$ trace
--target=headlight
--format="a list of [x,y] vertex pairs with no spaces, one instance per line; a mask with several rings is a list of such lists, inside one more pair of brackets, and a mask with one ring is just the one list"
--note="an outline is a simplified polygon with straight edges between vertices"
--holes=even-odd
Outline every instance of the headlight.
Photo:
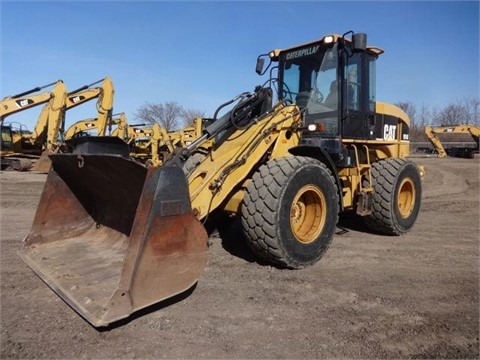
[[313,131],[324,132],[326,130],[325,125],[322,123],[316,123],[312,124],[309,124],[307,127],[308,131],[315,132]]
[[330,35],[328,37],[327,35],[324,39],[324,43],[326,44],[330,44],[334,42],[334,37]]

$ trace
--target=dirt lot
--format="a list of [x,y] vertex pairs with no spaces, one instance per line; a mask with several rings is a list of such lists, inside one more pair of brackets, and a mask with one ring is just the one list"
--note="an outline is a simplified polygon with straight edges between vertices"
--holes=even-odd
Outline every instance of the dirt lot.
[[284,270],[257,264],[241,240],[235,225],[227,236],[212,236],[208,264],[196,287],[187,293],[149,309],[119,324],[100,331],[92,327],[67,305],[24,264],[17,254],[30,227],[45,178],[42,174],[1,172],[1,358],[79,358],[319,358],[479,358],[479,159],[456,159],[416,158],[417,162],[425,165],[427,173],[424,183],[423,201],[420,216],[412,232],[402,237],[390,237],[368,233],[353,216],[342,217],[341,224],[348,232],[335,236],[332,246],[321,261],[313,267],[298,271]]

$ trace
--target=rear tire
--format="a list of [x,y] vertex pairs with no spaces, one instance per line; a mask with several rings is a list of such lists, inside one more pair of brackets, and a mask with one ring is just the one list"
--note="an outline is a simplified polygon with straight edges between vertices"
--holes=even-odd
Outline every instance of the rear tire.
[[334,178],[326,166],[319,161],[311,158],[295,156],[270,161],[256,172],[247,188],[242,209],[242,225],[247,242],[257,257],[277,266],[296,269],[314,264],[322,257],[331,243],[338,219],[339,200]]
[[398,235],[410,231],[416,221],[420,208],[422,191],[421,190],[421,178],[417,167],[412,161],[399,158],[392,158],[381,160],[372,164],[372,178],[374,191],[373,202],[373,210],[371,214],[364,218],[367,226],[371,229],[389,235]]

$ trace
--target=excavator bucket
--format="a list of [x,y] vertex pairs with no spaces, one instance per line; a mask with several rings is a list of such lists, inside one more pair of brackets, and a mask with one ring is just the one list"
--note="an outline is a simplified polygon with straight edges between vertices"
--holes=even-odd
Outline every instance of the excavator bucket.
[[44,174],[48,174],[50,170],[51,166],[51,161],[49,157],[50,154],[54,154],[51,151],[45,150],[38,159],[33,165],[31,169],[32,171]]
[[94,326],[104,326],[128,316],[136,311],[185,291],[196,283],[207,261],[207,235],[205,229],[192,213],[188,188],[182,169],[174,166],[148,169],[137,163],[124,157],[112,155],[78,154],[51,154],[52,168],[48,175],[31,230],[25,240],[19,255],[60,297]]

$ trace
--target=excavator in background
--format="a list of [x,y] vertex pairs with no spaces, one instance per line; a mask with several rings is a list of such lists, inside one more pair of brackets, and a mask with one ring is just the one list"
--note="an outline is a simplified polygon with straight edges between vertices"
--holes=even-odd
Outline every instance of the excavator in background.
[[94,135],[90,133],[97,132],[97,118],[90,118],[78,121],[73,124],[65,131],[64,136],[65,141],[66,141],[75,137],[85,136],[90,135]]
[[[5,116],[13,113],[13,103],[25,104],[24,109],[35,104],[41,104],[41,100],[50,102],[43,107],[32,134],[24,134],[20,135],[11,129],[2,126],[2,137],[11,138],[17,152],[2,148],[2,168],[11,168],[19,170],[26,170],[32,168],[35,172],[48,173],[50,166],[48,155],[58,152],[63,143],[63,139],[59,139],[59,134],[64,132],[65,112],[89,101],[98,98],[97,105],[97,126],[99,135],[105,134],[112,111],[114,91],[113,83],[109,76],[88,85],[83,86],[73,91],[68,93],[63,82],[59,80],[51,93],[34,95],[36,100],[29,101],[21,96],[41,88],[36,88],[24,93],[5,99],[5,108],[10,110]],[[100,86],[92,87],[101,82]],[[8,143],[3,147],[8,147]]]
[[[160,124],[156,123],[146,127],[142,124],[133,125],[128,127],[128,137],[127,142],[130,146],[130,156],[148,167],[152,166],[157,167],[162,165],[165,159],[169,157],[174,152],[176,148],[186,146],[202,135],[202,129],[203,123],[207,120],[200,118],[195,118],[192,125],[179,130],[167,132]],[[116,136],[116,133],[112,133],[112,136]]]
[[[31,106],[49,102],[43,107],[34,129],[31,133],[19,131],[15,131],[12,127],[2,124],[1,169],[12,169],[20,171],[27,170],[33,167],[34,170],[43,170],[39,164],[42,152],[52,148],[56,142],[60,126],[63,120],[67,94],[67,90],[63,81],[58,80],[51,92],[33,95],[34,100]],[[21,110],[13,111],[11,103],[29,103],[28,99],[18,95],[9,99],[5,100],[6,108],[9,112],[4,112],[5,116]],[[22,109],[26,109],[29,105],[25,105]],[[43,171],[48,173],[48,168]]]
[[167,132],[165,128],[161,127],[158,123],[154,123],[151,127],[142,129],[136,132],[136,138],[131,142],[132,148],[131,156],[145,164],[148,167],[152,166],[156,167],[161,166],[166,159],[179,147],[186,147],[201,136],[203,131],[203,123],[208,119],[196,118],[191,125],[179,130]]
[[111,136],[117,137],[122,139],[129,144],[132,136],[129,130],[132,126],[133,129],[136,126],[142,126],[145,124],[137,124],[130,126],[128,123],[126,115],[124,112],[112,115],[112,118],[107,127],[116,126],[110,133],[110,137]]
[[188,145],[197,138],[201,136],[203,123],[208,120],[200,118],[194,119],[192,125],[176,131],[168,132],[157,123],[147,127],[143,124],[128,125],[127,119],[125,113],[113,114],[112,119],[105,125],[103,121],[96,118],[92,118],[79,121],[71,125],[65,132],[64,137],[66,142],[75,137],[82,136],[100,134],[99,127],[108,127],[117,126],[109,132],[109,136],[119,137],[130,144],[131,149],[130,153],[131,157],[148,166],[161,166],[165,158],[169,156],[177,147],[183,147]]
[[21,128],[14,128],[11,124],[5,125],[1,124],[1,139],[0,144],[1,148],[0,153],[1,156],[0,163],[1,170],[8,170],[25,171],[31,169],[33,162],[37,160],[38,156],[25,154],[22,152],[21,139],[23,133],[30,134],[28,131],[24,132]]
[[208,235],[204,224],[224,215],[240,219],[245,239],[254,253],[260,260],[281,268],[298,269],[315,264],[326,252],[332,241],[340,212],[350,211],[363,218],[367,227],[373,231],[389,235],[400,235],[412,230],[420,209],[423,169],[408,158],[410,123],[408,116],[396,106],[376,101],[375,82],[375,63],[384,50],[367,44],[366,34],[347,33],[328,35],[309,43],[269,52],[258,57],[256,71],[261,76],[270,69],[268,79],[253,91],[240,94],[217,108],[210,124],[202,129],[202,135],[187,146],[178,148],[158,167],[146,167],[130,158],[127,145],[118,143],[117,138],[99,137],[84,138],[71,154],[51,154],[52,169],[48,175],[30,232],[19,255],[59,296],[94,326],[104,326],[127,317],[136,311],[185,291],[196,283],[206,264]]
[[[111,78],[108,76],[89,85],[86,85],[69,93],[67,99],[66,110],[69,110],[94,99],[99,98],[96,105],[97,111],[96,124],[97,132],[97,136],[106,136],[107,128],[111,122],[113,109],[114,91],[115,93],[113,82]],[[101,85],[97,87],[92,86],[101,82]],[[66,128],[63,123],[62,129]]]
[[[131,146],[130,155],[131,157],[148,166],[160,166],[162,162],[159,149],[167,148],[170,154],[174,149],[169,139],[168,133],[160,125],[156,123],[149,127],[140,127],[146,124],[128,125],[125,114],[121,113],[117,119],[113,114],[111,121],[108,122],[107,126],[117,125],[108,136],[119,137]],[[99,132],[98,130],[102,125],[98,118],[91,118],[76,122],[69,127],[65,133],[65,140],[68,145],[72,139],[87,136],[94,136]]]
[[[48,119],[49,135],[40,158],[34,165],[33,170],[44,173],[48,173],[51,163],[48,155],[55,153],[59,151],[64,142],[65,112],[94,99],[98,98],[96,106],[97,110],[97,127],[99,136],[104,136],[109,122],[112,116],[113,107],[114,87],[111,78],[107,76],[103,79],[97,81],[88,85],[85,85],[67,94],[65,103],[62,109],[62,116],[61,121]],[[92,87],[100,82],[102,83],[97,87]]]
[[169,136],[173,146],[175,147],[185,147],[190,145],[194,141],[200,137],[203,133],[203,129],[211,123],[212,119],[204,118],[200,118],[198,117],[193,120],[192,124],[182,129],[175,131],[169,132]]
[[154,166],[157,167],[163,163],[163,155],[166,151],[167,154],[172,152],[174,148],[170,140],[166,129],[161,126],[157,123],[155,123],[150,126],[139,128],[132,128],[132,136],[130,139],[130,157],[143,164],[148,167]]
[[[57,93],[59,92],[55,90],[64,86],[62,80],[58,80],[58,81],[50,83],[46,85],[34,88],[24,92],[11,96],[6,97],[0,100],[0,122],[3,124],[4,119],[8,116],[27,109],[46,103]],[[54,85],[53,90],[36,94],[32,94],[51,86]]]
[[[100,127],[105,127],[104,121],[97,118],[90,118],[82,120],[76,122],[69,127],[64,134],[65,142],[75,137],[92,136],[96,136],[99,132]],[[127,120],[126,114],[122,112],[117,114],[112,114],[112,118],[107,121],[106,128],[112,128],[112,126],[117,126],[107,135],[118,137],[124,140],[128,143],[130,138],[132,135],[129,131],[129,126]]]
[[[437,126],[430,126],[432,125],[425,126],[424,131],[425,135],[432,145],[437,153],[439,158],[444,158],[448,156],[466,158],[473,158],[479,153],[480,143],[479,139],[480,137],[480,127],[472,125],[467,124],[463,125]],[[456,135],[461,134],[468,134],[472,137],[476,144],[476,147],[451,147],[445,148],[444,143],[440,140],[439,136],[441,137],[448,134]]]

